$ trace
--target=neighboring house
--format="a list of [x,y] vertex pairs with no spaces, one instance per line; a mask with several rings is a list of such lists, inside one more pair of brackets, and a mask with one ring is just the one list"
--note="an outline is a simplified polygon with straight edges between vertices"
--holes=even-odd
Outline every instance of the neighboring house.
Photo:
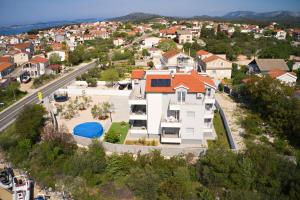
[[28,62],[31,57],[30,53],[26,52],[22,52],[18,50],[15,50],[11,51],[7,54],[13,57],[14,63],[16,63],[17,66],[19,66],[27,62]]
[[157,43],[159,43],[161,39],[157,37],[148,37],[150,38],[145,38],[144,43],[142,46],[142,48],[151,48],[157,45],[159,44]]
[[11,45],[15,48],[13,49],[16,49],[24,53],[26,52],[30,54],[30,56],[34,55],[34,46],[32,42],[24,42],[26,43],[22,43]]
[[0,56],[0,64],[1,62],[14,63],[13,57],[9,55],[3,55],[5,56]]
[[177,37],[179,44],[190,43],[194,42],[193,41],[193,35],[191,31],[189,30],[178,30],[177,33]]
[[215,55],[210,55],[210,53],[202,55],[198,63],[198,71],[207,73],[208,76],[216,80],[221,80],[225,78],[230,79],[231,77],[232,67],[232,63],[227,60],[223,57]]
[[116,46],[121,46],[125,44],[125,40],[122,38],[118,38],[113,40],[113,44]]
[[54,40],[59,43],[64,41],[65,40],[65,36],[63,35],[55,35],[55,36]]
[[277,32],[276,30],[276,34],[275,37],[279,40],[285,40],[286,38],[287,32],[282,30],[278,30]]
[[297,29],[293,31],[292,34],[294,40],[296,41],[300,41],[300,29]]
[[200,50],[197,52],[196,53],[197,58],[201,59],[202,60],[213,55],[213,54],[208,52],[204,50]]
[[196,68],[196,65],[193,58],[178,50],[174,49],[175,50],[171,50],[163,54],[163,55],[161,59],[161,63],[162,67],[168,68],[171,72],[182,71],[187,72],[192,70]]
[[200,75],[194,70],[188,73],[176,73],[172,74],[170,71],[162,70],[143,71],[132,71],[133,88],[129,98],[130,114],[129,120],[130,124],[129,134],[134,137],[139,137],[160,138],[160,143],[173,144],[196,144],[201,145],[206,144],[206,140],[211,139],[215,139],[215,134],[213,130],[213,124],[215,95],[216,87],[214,83],[210,78]]
[[175,39],[177,37],[176,32],[177,32],[177,28],[175,27],[170,27],[172,28],[161,30],[160,33],[160,37],[168,38],[171,39]]
[[249,72],[249,73],[254,74],[268,74],[268,72],[272,70],[276,70],[289,71],[289,69],[287,65],[283,59],[254,59],[254,60],[250,62],[248,66]]
[[14,70],[15,66],[13,63],[5,62],[0,62],[0,79],[2,79],[7,75],[9,74]]
[[280,70],[272,70],[268,72],[268,75],[273,78],[276,79],[280,80],[281,82],[291,86],[294,86],[296,83],[297,79],[297,75],[293,72],[288,72]]
[[50,58],[52,56],[50,55],[56,54],[60,57],[60,61],[65,61],[66,59],[66,55],[65,51],[61,50],[55,50],[57,51],[52,51],[47,53],[47,58]]
[[23,70],[28,72],[31,78],[37,78],[47,73],[49,64],[49,60],[45,58],[37,56],[35,57],[34,57],[27,63],[26,63],[22,66]]

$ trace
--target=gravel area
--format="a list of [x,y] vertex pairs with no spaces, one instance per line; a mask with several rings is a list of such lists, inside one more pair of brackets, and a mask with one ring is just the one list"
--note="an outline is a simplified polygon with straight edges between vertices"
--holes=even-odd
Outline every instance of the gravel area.
[[245,149],[244,139],[243,136],[244,130],[239,123],[239,119],[243,116],[243,112],[242,108],[239,107],[237,103],[232,100],[229,96],[223,93],[216,93],[216,99],[219,103],[225,114],[228,121],[227,121],[232,134],[232,136],[237,148],[237,150],[241,150]]

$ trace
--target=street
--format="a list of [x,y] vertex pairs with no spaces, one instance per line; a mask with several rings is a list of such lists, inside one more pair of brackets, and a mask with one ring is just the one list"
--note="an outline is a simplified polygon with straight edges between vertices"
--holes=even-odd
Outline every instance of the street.
[[44,98],[48,96],[52,93],[56,91],[58,89],[66,85],[72,81],[79,75],[83,74],[85,72],[89,69],[96,66],[96,62],[92,62],[71,72],[43,87],[38,91],[26,96],[11,106],[0,113],[0,131],[4,130],[7,126],[11,124],[16,118],[18,114],[22,109],[25,105],[36,103],[38,102],[37,94],[39,91],[42,92]]

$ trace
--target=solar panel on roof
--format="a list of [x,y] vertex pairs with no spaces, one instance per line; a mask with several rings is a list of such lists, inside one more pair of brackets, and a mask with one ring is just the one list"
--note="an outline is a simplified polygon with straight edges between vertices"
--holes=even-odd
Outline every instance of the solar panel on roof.
[[167,87],[171,86],[171,80],[169,79],[152,79],[151,82],[151,87]]

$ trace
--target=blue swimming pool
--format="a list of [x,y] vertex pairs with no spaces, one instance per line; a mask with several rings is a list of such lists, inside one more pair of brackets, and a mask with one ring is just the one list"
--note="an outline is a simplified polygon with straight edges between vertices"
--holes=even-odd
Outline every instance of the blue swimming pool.
[[73,130],[74,135],[83,137],[88,138],[98,138],[102,136],[103,134],[103,127],[100,123],[94,122],[88,122],[86,123],[80,124],[76,126]]

